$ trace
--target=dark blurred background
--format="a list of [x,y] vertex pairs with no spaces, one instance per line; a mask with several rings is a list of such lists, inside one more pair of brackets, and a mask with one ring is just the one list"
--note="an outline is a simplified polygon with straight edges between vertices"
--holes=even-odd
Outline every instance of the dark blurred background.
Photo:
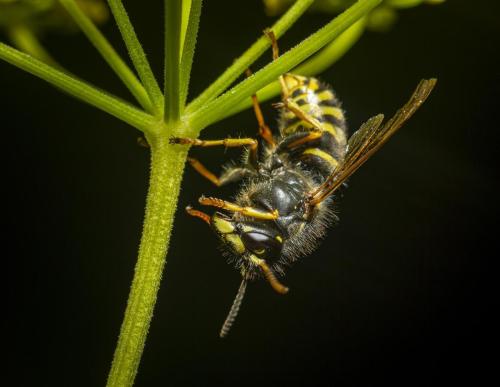
[[[498,127],[499,75],[499,8],[496,1],[449,1],[436,7],[422,6],[400,12],[400,20],[389,33],[366,33],[352,50],[320,78],[334,86],[343,103],[352,129],[377,112],[392,113],[405,102],[420,78],[436,76],[440,82],[428,101],[398,134],[352,178],[340,207],[341,220],[317,251],[291,268],[283,281],[292,289],[286,297],[276,295],[264,281],[251,285],[233,330],[225,341],[217,335],[237,289],[240,275],[221,256],[216,238],[205,225],[179,211],[153,322],[136,382],[137,386],[193,386],[218,385],[303,386],[449,385],[459,382],[482,386],[497,374],[497,326],[491,312],[497,308],[496,244]],[[136,146],[137,131],[109,116],[67,96],[6,63],[0,61],[0,90],[3,140],[2,159],[4,217],[4,284],[3,351],[17,386],[104,386],[131,283],[141,229],[148,176],[148,150]],[[205,1],[193,71],[191,95],[197,95],[275,20],[265,16],[261,2]],[[71,71],[127,99],[128,93],[83,36],[48,35],[43,39],[50,51]],[[162,14],[160,1],[151,6],[129,1],[125,2],[157,73],[162,74]],[[206,129],[203,138],[255,134],[257,123],[249,110]],[[187,168],[179,208],[195,202],[202,193],[229,198],[237,188],[218,190]],[[327,15],[307,14],[279,43],[286,50],[329,20]],[[214,170],[239,153],[217,149],[192,152]],[[112,21],[102,28],[125,54]],[[273,126],[276,114],[267,102],[265,112]],[[268,52],[259,63],[270,61]]]

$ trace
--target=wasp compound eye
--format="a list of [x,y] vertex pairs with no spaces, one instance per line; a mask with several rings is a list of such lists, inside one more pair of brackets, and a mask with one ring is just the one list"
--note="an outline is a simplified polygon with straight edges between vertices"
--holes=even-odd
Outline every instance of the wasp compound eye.
[[257,232],[247,232],[241,234],[241,239],[247,250],[248,250],[260,257],[278,258],[281,252],[282,247],[282,243],[280,241],[281,238],[277,239],[265,234]]

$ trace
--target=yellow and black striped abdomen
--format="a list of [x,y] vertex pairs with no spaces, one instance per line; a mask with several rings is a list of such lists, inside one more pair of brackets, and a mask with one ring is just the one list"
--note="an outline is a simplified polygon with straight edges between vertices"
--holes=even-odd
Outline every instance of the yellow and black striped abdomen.
[[286,108],[283,108],[280,123],[280,130],[283,144],[288,143],[288,147],[281,147],[282,152],[288,149],[289,157],[292,161],[299,160],[307,164],[312,169],[316,169],[324,177],[328,176],[343,159],[345,155],[347,133],[345,119],[338,100],[331,89],[314,78],[309,78],[292,74],[285,74],[284,79],[288,89],[290,101],[294,108],[300,109],[300,114]]

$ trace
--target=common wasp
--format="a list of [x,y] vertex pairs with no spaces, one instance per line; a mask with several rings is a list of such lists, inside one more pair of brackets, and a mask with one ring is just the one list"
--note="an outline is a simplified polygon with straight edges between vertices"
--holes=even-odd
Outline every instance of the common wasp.
[[[303,256],[310,254],[317,246],[327,229],[337,218],[331,209],[339,190],[350,176],[371,156],[408,120],[427,98],[436,83],[436,79],[422,80],[406,104],[396,112],[394,116],[384,123],[382,114],[372,117],[349,137],[343,111],[333,89],[314,78],[288,73],[279,77],[282,95],[281,102],[274,105],[280,110],[279,133],[275,135],[265,122],[256,95],[252,96],[253,106],[258,123],[261,141],[249,138],[214,140],[204,140],[187,138],[171,138],[170,143],[204,147],[218,146],[247,148],[244,159],[240,165],[228,167],[219,178],[196,159],[188,158],[189,163],[202,175],[218,186],[244,181],[233,202],[211,197],[200,196],[199,204],[220,209],[211,215],[190,207],[186,207],[187,213],[205,221],[221,239],[224,252],[242,275],[242,281],[234,301],[220,332],[221,337],[226,336],[235,320],[243,299],[248,281],[264,277],[276,292],[284,294],[289,290],[276,278],[283,275],[286,267]],[[273,31],[267,31],[273,50],[273,60],[279,56],[278,47]]]

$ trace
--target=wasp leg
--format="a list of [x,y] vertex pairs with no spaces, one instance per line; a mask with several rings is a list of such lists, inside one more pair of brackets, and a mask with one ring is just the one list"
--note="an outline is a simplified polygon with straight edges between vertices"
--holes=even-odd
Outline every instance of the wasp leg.
[[[264,32],[271,42],[273,54],[273,60],[276,60],[279,56],[279,49],[276,37],[273,31],[267,28]],[[282,94],[282,100],[284,101],[288,99],[289,97],[289,92],[288,87],[284,79],[283,75],[279,75],[279,81],[281,86]]]
[[279,143],[277,151],[278,153],[280,152],[293,150],[293,149],[308,143],[316,140],[322,137],[322,132],[315,130],[314,131],[300,132],[292,134],[286,137],[283,141]]
[[246,216],[252,217],[257,219],[268,220],[273,220],[278,219],[279,215],[277,210],[270,212],[263,211],[252,207],[243,207],[238,205],[221,199],[210,197],[205,197],[203,196],[199,198],[199,203],[203,205],[216,207],[232,212],[236,212]]
[[280,294],[285,294],[289,292],[289,288],[280,283],[276,277],[274,273],[269,267],[265,261],[265,260],[257,258],[253,256],[249,259],[255,264],[260,267],[266,279],[270,284],[273,289]]
[[299,105],[290,98],[287,98],[280,102],[273,104],[274,107],[279,108],[284,108],[292,112],[296,117],[312,126],[315,129],[320,131],[324,131],[324,130],[319,120],[318,120],[307,113],[300,108]]
[[219,177],[218,177],[210,171],[200,162],[194,158],[188,157],[187,159],[190,164],[196,171],[209,180],[215,185],[219,187],[225,185],[229,183],[236,182],[253,173],[250,169],[242,167],[233,167],[229,168]]
[[[259,103],[258,99],[256,94],[253,94],[251,98],[252,98],[252,103],[255,115],[258,122],[259,128],[259,134],[270,146],[275,147],[276,143],[272,134],[271,130],[265,122]],[[250,69],[247,69],[245,74],[248,78],[252,73]]]
[[189,138],[173,137],[168,141],[172,144],[178,144],[196,146],[204,147],[219,146],[223,146],[227,148],[238,147],[243,147],[248,146],[250,150],[249,157],[250,155],[250,161],[252,165],[257,165],[257,150],[258,144],[257,140],[250,138],[244,138],[236,139],[228,138],[220,140],[204,140]]
[[201,211],[193,209],[191,206],[187,206],[185,209],[188,214],[195,217],[199,218],[205,222],[209,225],[211,224],[211,219],[209,215]]
[[[314,128],[318,130],[323,131],[321,124],[318,120],[305,112],[299,107],[299,105],[290,98],[290,93],[287,84],[282,74],[279,79],[282,91],[282,102],[277,103],[272,105],[278,108],[285,108],[292,112],[293,114],[301,120],[308,123]],[[271,41],[273,53],[273,59],[276,60],[279,56],[279,50],[277,41],[273,31],[271,30],[266,30],[265,33]]]

